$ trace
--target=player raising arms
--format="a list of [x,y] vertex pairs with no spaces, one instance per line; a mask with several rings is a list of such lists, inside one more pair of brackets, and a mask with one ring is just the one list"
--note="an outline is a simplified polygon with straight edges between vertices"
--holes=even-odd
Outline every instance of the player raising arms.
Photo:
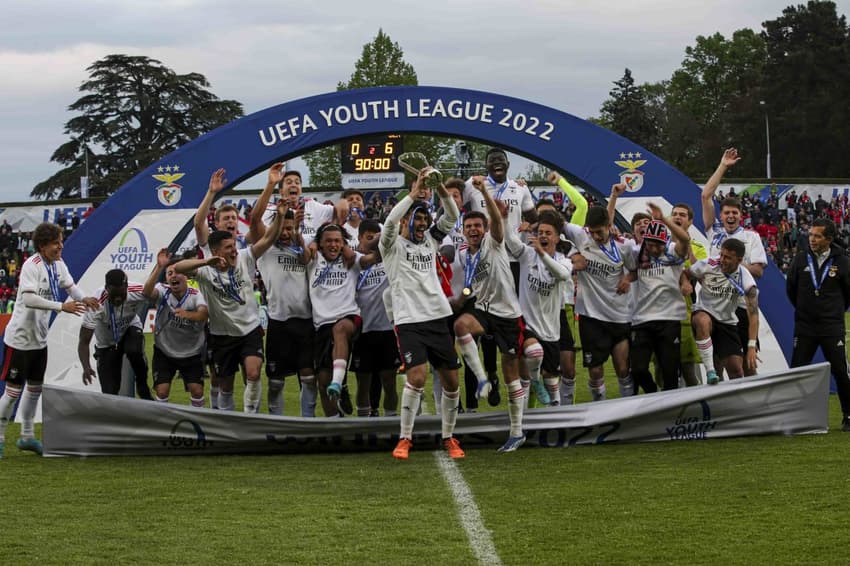
[[463,295],[468,299],[474,298],[474,306],[468,302],[462,307],[468,310],[459,316],[454,325],[458,345],[468,366],[479,378],[477,397],[482,398],[488,394],[492,385],[490,381],[481,377],[486,375],[479,359],[475,337],[491,334],[502,354],[502,370],[508,393],[508,410],[511,424],[508,440],[498,451],[511,453],[525,442],[522,426],[525,393],[519,379],[519,356],[522,346],[523,323],[519,304],[514,288],[508,253],[505,247],[505,225],[499,205],[489,193],[482,177],[475,177],[472,182],[487,204],[489,219],[481,212],[469,212],[464,219],[464,233],[469,247],[460,251],[455,265],[465,273],[465,284]]
[[[99,309],[99,304],[94,297],[86,297],[77,287],[61,257],[63,246],[63,231],[58,225],[51,223],[42,223],[33,231],[32,242],[37,252],[25,261],[21,268],[19,285],[15,308],[5,332],[4,340],[6,348],[2,379],[7,383],[0,401],[0,458],[2,458],[5,439],[5,431],[13,413],[16,401],[20,398],[22,421],[20,436],[16,443],[18,449],[31,451],[41,455],[43,445],[34,436],[34,419],[47,365],[47,340],[51,311],[79,315],[87,309]],[[60,303],[60,293],[63,289],[73,300]]]
[[[273,246],[256,262],[265,284],[269,313],[269,321],[266,336],[266,372],[268,379],[268,409],[270,414],[283,415],[283,391],[286,377],[297,373],[300,384],[300,409],[302,417],[314,417],[318,394],[313,363],[315,336],[306,270],[305,244],[299,228],[304,220],[304,208],[293,208],[299,204],[297,198],[286,198],[279,201],[286,209],[280,225],[280,233]],[[266,209],[274,188],[283,178],[283,163],[276,163],[269,169],[267,186],[255,204],[255,210],[262,211]],[[266,232],[260,213],[251,214],[249,237],[252,241],[259,241]],[[286,176],[288,186],[300,179],[296,176]]]
[[[400,348],[406,367],[406,379],[401,398],[400,421],[400,439],[392,454],[395,459],[407,459],[412,445],[412,434],[426,379],[426,361],[439,373],[443,389],[441,399],[442,439],[450,457],[461,458],[465,455],[457,439],[453,437],[459,399],[458,372],[459,363],[447,322],[452,310],[439,282],[435,263],[438,246],[456,223],[459,212],[455,203],[442,184],[437,190],[445,213],[433,224],[428,203],[415,200],[409,194],[399,201],[389,213],[379,240],[379,248],[390,284],[392,319],[395,325]],[[427,168],[420,173],[417,184],[423,184]]]
[[540,402],[560,400],[560,357],[559,342],[561,331],[560,312],[563,312],[563,296],[560,284],[572,276],[572,263],[556,250],[564,220],[555,211],[543,211],[539,215],[536,231],[530,236],[528,245],[523,245],[514,231],[508,230],[507,239],[509,252],[518,259],[520,264],[519,301],[525,322],[523,349],[527,375],[539,388],[542,367],[544,391],[535,391]]
[[[157,256],[157,262],[141,292],[156,306],[154,325],[153,377],[156,402],[167,402],[170,394],[171,383],[178,370],[190,397],[191,406],[204,407],[203,369],[205,349],[204,326],[208,318],[208,310],[202,294],[196,289],[188,288],[186,275],[175,272],[174,265],[178,261],[169,259],[167,250],[161,249]],[[157,283],[164,269],[166,274],[164,284]]]
[[259,318],[259,309],[253,293],[253,283],[257,259],[265,253],[277,238],[286,207],[282,204],[272,226],[259,241],[242,250],[238,250],[232,233],[223,231],[214,231],[209,238],[209,245],[213,256],[205,259],[187,259],[174,264],[176,273],[193,274],[208,304],[210,327],[210,339],[214,364],[221,384],[219,407],[225,410],[234,410],[233,393],[234,374],[242,362],[247,380],[244,396],[244,412],[255,413],[259,410],[261,394],[260,370],[263,359],[263,346]]
[[686,304],[680,288],[680,281],[689,252],[690,237],[687,232],[670,218],[664,218],[662,212],[656,205],[649,203],[653,220],[643,228],[643,243],[636,248],[636,280],[632,287],[635,291],[632,318],[632,336],[630,345],[631,371],[637,383],[652,383],[652,376],[649,369],[651,357],[655,354],[663,379],[664,391],[677,388],[681,354],[681,320],[686,314]]

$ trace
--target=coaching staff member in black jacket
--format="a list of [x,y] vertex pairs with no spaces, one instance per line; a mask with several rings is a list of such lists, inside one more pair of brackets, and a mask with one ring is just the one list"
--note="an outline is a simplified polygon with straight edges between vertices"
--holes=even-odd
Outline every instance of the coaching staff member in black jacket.
[[795,257],[787,275],[786,287],[788,296],[795,309],[794,345],[791,366],[796,367],[809,364],[819,346],[831,367],[836,382],[838,394],[843,414],[842,427],[843,432],[850,432],[850,380],[846,354],[844,313],[850,306],[850,260],[843,249],[833,242],[836,236],[836,227],[831,219],[819,218],[814,221],[809,234],[809,246]]

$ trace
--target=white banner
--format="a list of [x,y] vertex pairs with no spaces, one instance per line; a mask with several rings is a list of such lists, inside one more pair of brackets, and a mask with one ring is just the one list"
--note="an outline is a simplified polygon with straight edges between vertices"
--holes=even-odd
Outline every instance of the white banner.
[[[44,422],[43,433],[45,456],[60,456],[273,453],[391,450],[398,440],[399,421],[397,417],[310,419],[234,413],[120,397],[46,384],[43,395]],[[530,446],[553,447],[624,442],[701,440],[752,435],[825,433],[828,429],[829,364],[822,364],[703,386],[567,407],[527,410],[523,426]],[[506,439],[509,425],[508,415],[501,411],[458,415],[456,433],[465,448],[500,445]],[[441,447],[440,417],[419,416],[413,443],[417,448],[432,449]]]
[[343,189],[356,189],[360,190],[377,189],[385,189],[400,188],[404,186],[404,172],[385,172],[383,173],[350,173],[342,174],[341,185]]
[[72,216],[76,213],[82,223],[84,214],[91,206],[91,202],[66,205],[12,206],[5,208],[0,208],[0,225],[4,220],[11,226],[14,231],[30,232],[34,230],[39,223],[46,222],[57,223],[62,214],[66,220],[66,228],[70,229]]

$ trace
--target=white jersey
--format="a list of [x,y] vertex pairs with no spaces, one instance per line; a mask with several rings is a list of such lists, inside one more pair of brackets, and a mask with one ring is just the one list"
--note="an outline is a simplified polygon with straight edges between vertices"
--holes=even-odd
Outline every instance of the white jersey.
[[464,215],[462,212],[450,231],[446,235],[442,242],[442,246],[452,245],[457,253],[460,247],[466,245],[466,240],[463,234],[463,221]]
[[[520,266],[519,291],[519,300],[524,320],[527,326],[534,331],[542,341],[557,342],[560,337],[560,312],[564,306],[561,283],[563,279],[556,277],[536,251],[531,247],[525,246],[518,258]],[[563,254],[556,252],[553,260],[563,267],[567,279],[571,279],[572,263]]]
[[356,300],[361,312],[363,325],[362,332],[383,331],[392,330],[393,326],[388,318],[383,299],[383,293],[389,286],[384,263],[380,262],[368,267],[359,274],[357,283]]
[[[709,241],[708,257],[715,259],[719,258],[721,246],[723,241],[728,238],[738,239],[745,244],[745,254],[742,262],[748,264],[762,264],[766,265],[768,263],[766,253],[760,236],[757,232],[740,227],[731,233],[726,231],[721,222],[715,220],[714,224],[710,227],[706,234]],[[745,301],[742,296],[738,302],[738,307],[745,307]]]
[[722,242],[728,238],[741,240],[745,245],[745,255],[743,259],[744,263],[751,264],[767,264],[767,256],[761,238],[757,232],[740,227],[733,232],[727,232],[719,221],[715,221],[713,225],[707,230],[706,235],[710,243],[708,250],[708,257],[715,259],[719,258]]
[[319,251],[307,266],[308,271],[309,293],[312,304],[312,319],[316,329],[326,324],[334,323],[347,316],[360,314],[360,310],[355,297],[358,275],[361,270],[360,261],[362,254],[357,253],[354,263],[350,268],[346,267],[341,256],[330,263]]
[[[319,202],[314,199],[306,198],[304,201],[304,219],[300,228],[304,241],[304,245],[307,246],[314,240],[319,227],[326,223],[333,221],[335,216],[335,210],[333,205],[327,205]],[[263,223],[267,226],[272,225],[277,208],[277,203],[268,203],[262,219]]]
[[172,293],[170,288],[162,284],[157,284],[155,288],[154,304],[156,309],[154,327],[155,343],[158,349],[170,357],[179,359],[200,355],[204,350],[205,345],[204,322],[192,321],[175,315],[175,309],[181,308],[187,311],[195,312],[201,307],[206,307],[206,302],[201,292],[196,289],[189,287],[183,296],[179,299]]
[[475,308],[502,318],[515,319],[521,316],[520,306],[514,289],[514,282],[507,250],[504,242],[496,242],[490,233],[486,233],[479,248],[475,253],[470,253],[469,247],[459,250],[453,269],[460,269],[464,274],[465,286],[471,287],[472,294],[475,298]]
[[632,324],[640,324],[653,321],[679,321],[685,318],[687,312],[684,298],[681,293],[679,283],[687,256],[681,257],[676,254],[676,242],[669,241],[663,254],[660,258],[640,257],[640,246],[635,244],[634,251],[637,268],[637,280],[632,283],[634,306],[632,317]]
[[[519,185],[511,178],[500,184],[496,184],[488,175],[485,182],[486,187],[495,200],[504,202],[508,208],[508,214],[505,229],[511,228],[517,229],[522,221],[522,213],[535,209],[535,204],[528,187]],[[464,203],[469,203],[470,211],[479,211],[489,216],[484,198],[481,194],[473,185],[470,178],[466,183],[462,196]]]
[[195,278],[208,305],[210,333],[215,335],[239,337],[245,336],[259,326],[259,308],[253,292],[253,280],[256,269],[256,261],[250,248],[239,250],[235,267],[222,271],[210,266],[203,266],[198,269]]
[[142,293],[143,285],[130,282],[127,288],[127,295],[125,301],[119,306],[112,305],[108,300],[108,294],[105,288],[100,288],[95,292],[101,307],[97,311],[85,311],[82,320],[82,327],[93,330],[96,346],[100,348],[114,347],[121,339],[129,328],[142,328],[139,312],[142,307],[147,305],[149,301]]
[[307,277],[307,267],[300,260],[300,250],[296,250],[276,244],[269,248],[257,261],[257,266],[265,284],[269,318],[276,321],[284,321],[291,318],[308,319],[312,318],[312,312]]
[[27,307],[23,300],[24,293],[33,293],[46,300],[59,301],[58,291],[75,285],[65,263],[61,260],[48,264],[38,253],[25,260],[21,268],[18,290],[12,317],[6,328],[4,340],[6,345],[19,350],[38,350],[47,347],[47,337],[52,311]]
[[564,233],[574,245],[574,249],[586,259],[587,268],[577,272],[577,295],[575,309],[579,315],[591,317],[598,320],[616,323],[629,323],[631,318],[630,294],[617,294],[616,289],[625,272],[634,269],[633,256],[630,243],[624,240],[612,238],[604,247],[594,241],[585,228],[567,223],[564,227]]
[[[388,219],[384,227],[379,244],[379,248],[390,284],[394,325],[398,325],[431,321],[451,316],[452,311],[447,298],[442,290],[436,268],[436,253],[441,243],[457,219],[448,214],[443,214],[426,233],[422,243],[415,243],[400,236],[398,223]],[[395,206],[408,211],[413,199],[408,194]]]
[[[565,280],[559,282],[561,297],[564,305],[575,305],[576,287],[573,275]],[[572,261],[567,257],[565,257],[565,265],[569,265],[572,274]]]
[[[246,249],[250,245],[242,234],[238,234],[235,238],[236,246],[238,250]],[[201,258],[209,258],[214,256],[209,245],[209,241],[203,245],[198,247],[201,251]]]
[[697,261],[689,270],[700,282],[697,294],[697,300],[693,307],[693,311],[705,311],[718,321],[726,324],[737,325],[738,320],[735,312],[739,301],[751,287],[755,287],[755,280],[747,269],[739,266],[735,274],[729,275],[722,272],[718,261],[712,259]]

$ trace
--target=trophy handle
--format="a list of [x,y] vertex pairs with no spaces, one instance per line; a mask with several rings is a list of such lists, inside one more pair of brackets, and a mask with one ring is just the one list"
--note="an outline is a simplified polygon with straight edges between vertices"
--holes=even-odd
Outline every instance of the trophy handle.
[[[399,165],[404,169],[417,177],[423,173],[425,177],[425,183],[429,188],[434,189],[440,186],[443,181],[443,175],[439,170],[429,165],[427,158],[424,154],[417,152],[407,152],[399,155],[398,160]],[[418,162],[422,164],[422,168],[418,168],[410,162]]]

